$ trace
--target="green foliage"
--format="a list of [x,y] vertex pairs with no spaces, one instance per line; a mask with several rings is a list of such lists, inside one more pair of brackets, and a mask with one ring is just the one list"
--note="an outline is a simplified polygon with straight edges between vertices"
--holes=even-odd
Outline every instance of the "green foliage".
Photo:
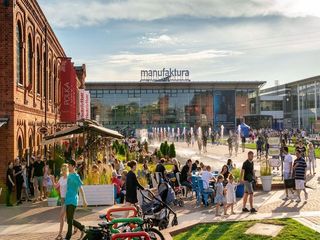
[[170,143],[169,152],[169,157],[172,158],[176,157],[176,155],[175,146],[173,142],[171,145]]
[[49,195],[49,198],[58,198],[59,196],[59,195],[58,191],[54,188],[53,188]]
[[163,157],[163,152],[162,154],[161,150],[158,150],[156,154],[159,159]]
[[120,146],[119,144],[118,151],[119,155],[125,156],[126,154],[125,148],[123,144],[121,144]]
[[161,143],[160,148],[161,153],[165,156],[169,156],[169,152],[170,148],[168,142],[166,141],[163,143]]
[[260,168],[260,175],[263,176],[270,176],[271,174],[271,168],[270,167],[262,166]]
[[239,180],[240,182],[240,176],[241,178],[240,173],[241,175],[241,170],[238,168],[233,168],[231,172],[234,177],[234,181],[238,182]]
[[113,151],[115,151],[115,153],[118,153],[119,149],[119,145],[120,145],[117,139],[115,142],[114,140],[112,147]]

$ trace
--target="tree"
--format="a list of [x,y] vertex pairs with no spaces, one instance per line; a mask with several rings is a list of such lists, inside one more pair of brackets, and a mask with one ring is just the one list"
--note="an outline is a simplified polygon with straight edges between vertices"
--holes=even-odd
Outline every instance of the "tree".
[[176,157],[176,155],[175,146],[173,142],[171,145],[170,143],[169,152],[169,157],[172,158]]

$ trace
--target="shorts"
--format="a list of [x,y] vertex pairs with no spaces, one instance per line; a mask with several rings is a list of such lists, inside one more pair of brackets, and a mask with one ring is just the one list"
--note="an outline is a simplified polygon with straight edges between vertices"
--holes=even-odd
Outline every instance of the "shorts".
[[292,174],[289,173],[289,172],[285,172],[283,173],[284,179],[284,180],[288,179],[292,179]]
[[211,188],[208,188],[203,190],[205,193],[213,193],[215,191]]
[[35,177],[37,176],[35,176],[33,181],[36,182],[39,187],[42,187],[43,185],[43,177],[41,176]]
[[305,188],[305,180],[303,180],[295,179],[295,189],[298,190],[304,190]]
[[244,183],[244,192],[249,194],[253,194],[253,187],[252,182],[246,181]]

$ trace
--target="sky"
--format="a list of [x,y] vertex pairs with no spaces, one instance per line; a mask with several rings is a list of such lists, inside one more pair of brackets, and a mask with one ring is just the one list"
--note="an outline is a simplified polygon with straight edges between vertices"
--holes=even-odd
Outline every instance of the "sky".
[[276,82],[282,84],[314,76],[320,75],[320,0],[109,0],[38,0],[40,5],[66,53],[77,64],[87,64],[87,81],[140,81],[140,71],[144,69],[154,69],[173,68],[190,71],[190,81],[267,81],[266,87],[274,86]]

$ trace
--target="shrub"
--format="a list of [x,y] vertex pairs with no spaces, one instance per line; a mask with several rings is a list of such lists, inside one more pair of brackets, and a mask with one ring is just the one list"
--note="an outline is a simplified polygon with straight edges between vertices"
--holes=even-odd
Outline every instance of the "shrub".
[[169,157],[172,158],[176,157],[176,154],[175,147],[174,143],[172,143],[169,148]]
[[53,188],[49,195],[49,198],[58,198],[59,196],[59,195],[58,191],[54,188]]
[[241,172],[239,168],[233,168],[231,172],[234,177],[234,179],[236,182],[240,181],[240,176],[241,178],[240,174],[241,176]]

